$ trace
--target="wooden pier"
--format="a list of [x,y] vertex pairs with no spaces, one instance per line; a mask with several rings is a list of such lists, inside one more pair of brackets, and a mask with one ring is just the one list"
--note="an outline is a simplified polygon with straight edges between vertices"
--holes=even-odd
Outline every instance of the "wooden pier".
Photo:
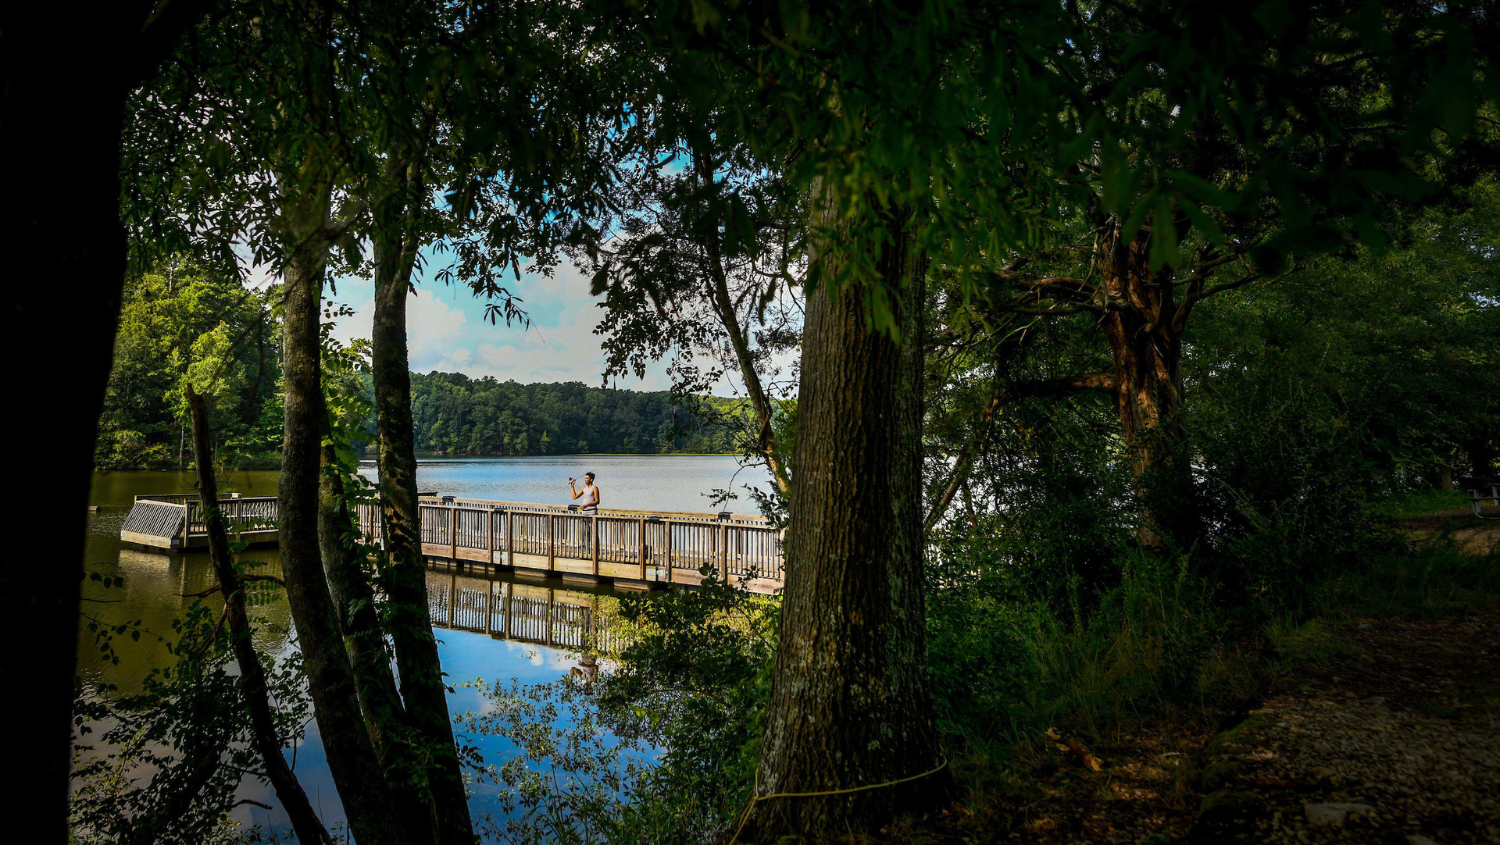
[[[704,567],[756,593],[774,593],[783,586],[782,533],[758,516],[602,509],[598,514],[585,514],[563,506],[426,496],[419,500],[422,555],[432,561],[482,565],[529,574],[585,580],[610,580],[621,586],[647,587],[659,584],[700,584]],[[120,534],[124,542],[175,551],[206,548],[207,536],[198,496],[190,494],[137,496]],[[231,532],[252,545],[276,543],[277,500],[273,497],[228,497],[219,502]],[[359,527],[370,544],[378,546],[382,540],[381,518],[375,505],[358,506]]]

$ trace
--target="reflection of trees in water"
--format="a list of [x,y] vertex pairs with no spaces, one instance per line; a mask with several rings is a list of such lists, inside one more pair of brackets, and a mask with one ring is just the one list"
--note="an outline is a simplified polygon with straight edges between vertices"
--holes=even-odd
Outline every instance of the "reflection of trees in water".
[[[204,554],[176,555],[120,547],[112,562],[89,564],[89,571],[99,573],[101,580],[86,579],[83,586],[84,600],[80,608],[80,642],[77,670],[87,683],[118,688],[116,694],[126,696],[138,693],[145,678],[153,672],[176,664],[167,646],[179,639],[173,623],[183,618],[195,602],[201,601],[217,615],[222,607],[210,561]],[[254,643],[258,651],[278,656],[286,649],[291,623],[283,587],[273,582],[249,582],[244,586],[255,632]],[[281,577],[281,571],[275,550],[256,550],[237,556],[249,573]],[[94,635],[87,627],[91,622],[104,629],[127,624],[142,631],[138,640],[122,635],[114,638],[118,646],[111,655],[101,651]],[[117,586],[113,582],[117,577],[124,582]]]
[[615,600],[610,597],[552,587],[495,580],[446,568],[433,568],[427,572],[427,588],[430,613],[435,626],[485,633],[495,638],[579,650],[592,650],[605,654],[616,654],[625,644],[626,635],[613,624],[612,610]]

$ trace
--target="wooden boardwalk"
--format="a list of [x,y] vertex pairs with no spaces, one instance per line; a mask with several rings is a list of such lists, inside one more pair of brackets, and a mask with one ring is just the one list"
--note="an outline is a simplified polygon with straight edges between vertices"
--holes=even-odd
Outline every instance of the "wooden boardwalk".
[[[602,509],[598,514],[584,514],[563,506],[428,496],[419,500],[422,554],[430,560],[512,569],[522,574],[555,575],[571,579],[610,580],[622,586],[650,586],[658,584],[700,584],[704,567],[757,593],[774,593],[783,586],[782,533],[758,516]],[[207,537],[198,496],[190,494],[137,496],[120,534],[122,541],[155,548],[183,551],[207,547]],[[219,502],[232,532],[251,544],[274,543],[277,500],[273,497],[228,497]],[[359,527],[373,546],[382,543],[381,519],[375,505],[358,506]]]

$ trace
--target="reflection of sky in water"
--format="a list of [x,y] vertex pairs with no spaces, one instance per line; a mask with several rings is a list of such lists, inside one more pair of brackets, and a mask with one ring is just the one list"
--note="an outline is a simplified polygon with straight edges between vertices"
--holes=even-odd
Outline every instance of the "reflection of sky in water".
[[[553,647],[498,640],[482,634],[453,630],[437,630],[440,657],[452,691],[449,696],[450,712],[493,712],[493,702],[472,686],[459,685],[480,678],[495,688],[506,689],[514,680],[526,685],[550,682],[566,676],[570,668],[577,664],[577,654]],[[308,725],[307,736],[296,752],[296,774],[327,826],[344,819],[315,723]],[[460,742],[469,742],[479,748],[486,762],[498,766],[515,757],[515,745],[506,738],[460,734]],[[499,817],[498,785],[488,783],[472,785],[471,810],[474,814],[489,813]],[[286,816],[278,809],[271,811],[245,804],[236,811],[236,818],[265,828],[286,826]],[[273,791],[267,786],[247,779],[242,785],[238,796],[277,806]],[[567,722],[567,710],[560,707],[559,727]],[[658,752],[648,750],[637,759],[655,759]]]

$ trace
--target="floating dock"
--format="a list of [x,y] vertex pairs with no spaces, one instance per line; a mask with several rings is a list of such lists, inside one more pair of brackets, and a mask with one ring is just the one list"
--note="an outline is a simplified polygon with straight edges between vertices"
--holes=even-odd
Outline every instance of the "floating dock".
[[[755,593],[779,592],[784,583],[782,533],[760,516],[601,509],[598,514],[584,514],[565,506],[426,496],[419,498],[421,554],[432,562],[482,565],[527,574],[583,580],[607,580],[624,587],[701,583],[706,569]],[[199,498],[194,494],[138,495],[119,535],[124,542],[169,551],[187,551],[207,548],[207,533]],[[276,544],[277,498],[229,496],[219,501],[229,532],[250,545]],[[369,544],[379,546],[382,541],[382,522],[377,506],[364,503],[357,508],[360,528]]]

